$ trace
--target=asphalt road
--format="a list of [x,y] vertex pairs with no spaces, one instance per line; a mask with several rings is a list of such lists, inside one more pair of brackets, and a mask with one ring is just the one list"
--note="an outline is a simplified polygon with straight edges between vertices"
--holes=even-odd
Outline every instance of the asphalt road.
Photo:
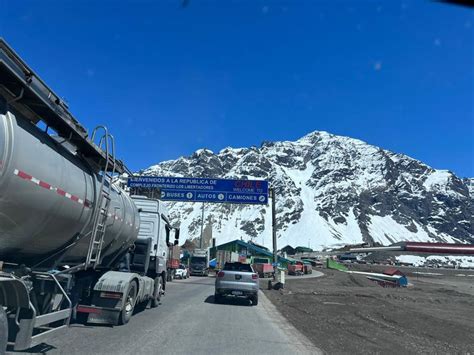
[[244,299],[230,299],[223,304],[215,304],[213,299],[214,287],[214,278],[193,277],[186,280],[176,280],[168,284],[166,294],[162,299],[162,303],[157,309],[148,309],[133,316],[128,325],[116,327],[74,325],[62,336],[29,350],[29,353],[67,354],[240,354],[316,354],[321,352],[313,344],[282,317],[268,299],[260,292],[258,306],[252,306]]

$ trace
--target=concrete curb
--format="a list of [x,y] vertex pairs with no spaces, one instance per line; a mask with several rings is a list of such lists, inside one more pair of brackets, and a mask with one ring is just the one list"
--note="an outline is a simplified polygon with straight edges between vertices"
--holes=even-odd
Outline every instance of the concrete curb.
[[306,279],[315,278],[319,277],[324,276],[324,273],[320,271],[312,270],[314,271],[311,274],[307,274],[299,276],[291,275],[286,275],[285,278],[287,280],[297,280]]
[[324,354],[324,352],[313,344],[310,340],[293,326],[278,310],[260,289],[259,296],[260,304],[271,320],[276,324],[278,324],[281,329],[290,339],[294,339],[294,346],[295,354]]

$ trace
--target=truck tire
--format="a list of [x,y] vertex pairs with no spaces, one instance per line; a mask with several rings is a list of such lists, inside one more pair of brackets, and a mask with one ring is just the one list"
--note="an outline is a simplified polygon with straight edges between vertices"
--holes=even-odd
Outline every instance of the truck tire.
[[0,355],[4,355],[6,352],[7,345],[8,339],[8,323],[6,314],[2,306],[0,304]]
[[166,271],[161,274],[162,280],[163,294],[166,290],[167,276],[167,275]]
[[162,278],[161,276],[157,276],[154,281],[154,291],[153,298],[151,301],[150,307],[153,308],[159,307],[158,306],[161,300],[161,297],[163,289]]
[[132,281],[130,284],[126,293],[126,297],[124,300],[124,304],[121,312],[120,313],[118,321],[118,325],[124,325],[128,323],[130,319],[133,314],[136,303],[138,290],[136,282]]

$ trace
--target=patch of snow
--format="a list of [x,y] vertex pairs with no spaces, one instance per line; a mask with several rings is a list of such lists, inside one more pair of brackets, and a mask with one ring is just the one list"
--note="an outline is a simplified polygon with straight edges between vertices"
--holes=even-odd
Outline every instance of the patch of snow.
[[430,264],[436,261],[439,261],[446,264],[457,265],[455,266],[466,268],[474,268],[474,256],[465,256],[443,255],[431,255],[427,256],[407,255],[400,255],[395,258],[400,262],[413,264],[415,266],[423,266],[427,264]]
[[443,189],[448,183],[452,177],[452,173],[446,170],[434,170],[431,174],[427,176],[423,184],[424,187],[428,190],[433,190],[435,187],[439,189]]
[[196,156],[197,155],[200,155],[204,153],[213,154],[214,154],[214,152],[208,149],[204,148],[205,149],[199,149],[195,151]]
[[368,227],[370,235],[373,237],[374,241],[381,243],[383,245],[389,245],[396,242],[405,241],[429,242],[434,241],[423,228],[422,226],[413,221],[417,229],[416,233],[410,231],[403,225],[398,223],[390,216],[380,216],[374,215],[369,217],[371,221]]

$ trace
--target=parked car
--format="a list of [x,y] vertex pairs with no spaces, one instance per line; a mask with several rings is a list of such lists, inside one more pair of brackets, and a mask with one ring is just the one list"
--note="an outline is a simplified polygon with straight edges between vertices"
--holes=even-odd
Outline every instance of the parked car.
[[244,297],[248,298],[252,303],[252,305],[258,305],[258,293],[259,287],[258,274],[253,269],[251,265],[239,262],[226,262],[223,269],[217,274],[215,285],[215,292],[214,299],[216,304],[222,302],[223,298],[227,296]]
[[173,277],[181,279],[185,279],[189,277],[189,273],[187,268],[185,265],[181,264],[180,264],[176,270],[175,272],[175,276]]

